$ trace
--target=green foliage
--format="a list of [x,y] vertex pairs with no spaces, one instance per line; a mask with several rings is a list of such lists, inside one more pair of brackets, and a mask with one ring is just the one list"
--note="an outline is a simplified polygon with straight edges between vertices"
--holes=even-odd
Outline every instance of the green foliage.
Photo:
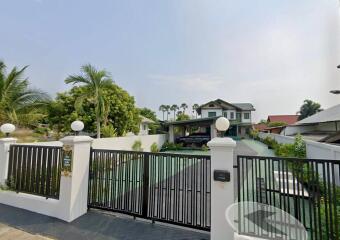
[[136,140],[133,144],[132,146],[132,150],[135,151],[143,151],[142,146],[142,142],[140,140]]
[[206,152],[209,151],[209,147],[208,146],[204,144],[203,146],[202,144],[201,150]]
[[268,125],[268,127],[278,127],[285,126],[288,124],[284,122],[270,122]]
[[181,150],[183,148],[183,144],[178,144],[172,143],[167,141],[167,142],[164,143],[162,147],[162,151],[166,151]]
[[44,108],[49,100],[49,96],[45,93],[34,89],[30,89],[28,79],[24,77],[24,73],[28,66],[18,70],[16,66],[6,75],[6,65],[1,60],[0,63],[0,123],[9,122],[22,126],[36,126],[40,120],[42,120],[45,115]]
[[190,120],[190,116],[184,113],[179,114],[177,116],[177,120],[176,118],[177,121]]
[[300,120],[304,119],[317,113],[321,111],[322,111],[321,106],[320,104],[312,101],[313,100],[309,100],[305,99],[303,104],[300,108],[299,115],[300,113],[299,120]]
[[45,135],[49,133],[48,132],[51,130],[49,128],[45,127],[38,127],[34,129],[34,132],[41,135]]
[[[86,87],[82,86],[80,87],[74,87],[70,90],[66,92],[57,94],[56,100],[51,105],[48,109],[48,116],[47,121],[52,129],[57,132],[71,132],[70,125],[74,120],[79,120],[83,121],[85,126],[84,131],[90,132],[92,133],[96,131],[96,118],[95,105],[92,98],[84,99],[82,103],[82,110],[76,109],[75,104],[78,98],[84,94],[84,91],[87,91]],[[117,136],[121,136],[128,132],[138,133],[140,120],[138,109],[135,106],[134,98],[130,96],[127,92],[115,84],[111,82],[102,93],[105,100],[109,105],[107,106],[110,110],[105,117],[105,126],[112,126],[117,131]]]
[[155,153],[160,151],[159,150],[157,143],[154,142],[151,146],[151,152]]
[[139,114],[147,118],[156,122],[158,121],[157,118],[156,114],[155,112],[148,108],[147,108],[143,107],[145,108],[140,108],[139,110]]
[[256,140],[260,140],[259,135],[259,131],[255,129],[253,130],[251,130],[249,134],[252,139]]
[[83,110],[83,103],[85,99],[89,99],[93,102],[95,111],[96,120],[97,138],[100,138],[101,132],[101,125],[110,110],[108,101],[104,96],[105,89],[113,84],[113,82],[108,72],[104,70],[97,70],[93,65],[88,64],[81,66],[81,75],[71,75],[65,79],[65,83],[70,84],[80,84],[83,86],[83,90],[82,94],[78,96],[75,102],[75,108],[79,111]]
[[117,132],[115,128],[110,124],[111,125],[109,125],[102,127],[101,132],[102,136],[105,137],[115,137],[117,136]]

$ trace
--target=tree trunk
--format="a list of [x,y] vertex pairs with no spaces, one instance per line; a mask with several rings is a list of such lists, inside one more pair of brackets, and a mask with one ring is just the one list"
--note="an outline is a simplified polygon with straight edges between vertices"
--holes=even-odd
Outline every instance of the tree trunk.
[[99,119],[97,119],[97,139],[99,139],[101,135],[101,129],[99,128],[101,128]]

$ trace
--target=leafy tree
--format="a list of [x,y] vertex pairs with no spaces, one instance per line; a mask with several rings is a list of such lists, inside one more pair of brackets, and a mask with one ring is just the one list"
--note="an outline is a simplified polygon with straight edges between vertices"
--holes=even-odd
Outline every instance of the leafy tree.
[[160,128],[161,127],[156,115],[156,113],[150,109],[146,108],[141,108],[140,110],[139,108],[140,115],[144,116],[145,117],[154,121],[156,123],[150,124],[149,125],[149,133],[152,134],[156,134],[157,132]]
[[170,105],[165,105],[165,109],[167,114],[167,122],[169,120],[169,116],[171,107]]
[[176,118],[176,111],[180,109],[179,108],[178,105],[174,104],[170,107],[171,112],[172,110],[174,114],[174,121]]
[[270,122],[268,125],[268,127],[278,127],[285,126],[288,124],[285,122]]
[[300,111],[298,113],[300,114],[299,119],[300,120],[304,119],[317,113],[323,110],[322,108],[321,110],[321,106],[320,104],[307,99],[308,100],[304,100],[304,102],[302,106],[300,107]]
[[0,123],[9,122],[23,126],[35,125],[45,116],[43,106],[44,108],[49,100],[49,96],[45,93],[41,91],[34,89],[29,88],[28,78],[24,78],[24,73],[28,66],[26,66],[21,69],[14,67],[7,75],[6,70],[6,66],[4,62],[0,61]]
[[157,118],[156,113],[150,109],[145,107],[144,108],[140,108],[139,110],[140,114],[141,115],[156,122],[157,120],[158,122]]
[[[84,130],[90,132],[95,132],[97,128],[95,105],[93,99],[84,99],[81,110],[76,109],[76,103],[80,97],[84,95],[87,90],[86,86],[77,86],[66,92],[58,94],[55,101],[51,105],[48,116],[48,122],[56,132],[56,129],[61,132],[69,132],[71,122],[78,119],[84,122],[85,128]],[[107,102],[109,111],[105,117],[106,119],[106,125],[103,127],[111,126],[115,129],[115,135],[121,136],[130,131],[138,134],[140,119],[138,110],[135,106],[134,98],[131,96],[124,90],[112,82],[111,85],[107,86],[102,93],[105,102]],[[112,128],[110,129],[110,136],[113,133]]]
[[178,114],[177,119],[177,121],[189,120],[190,118],[190,116],[184,113],[180,113],[182,114]]
[[97,138],[101,138],[100,137],[101,122],[105,120],[104,119],[109,111],[108,104],[105,100],[103,92],[109,86],[113,84],[112,80],[109,73],[104,70],[98,70],[93,66],[89,64],[81,66],[81,75],[70,75],[65,81],[65,83],[70,84],[70,83],[75,84],[83,84],[84,88],[83,94],[78,97],[75,103],[76,108],[79,110],[82,108],[83,103],[85,99],[89,99],[94,102],[95,108],[96,119],[97,131]]
[[188,107],[189,106],[185,103],[182,103],[180,107],[181,108],[183,109],[183,113],[185,113],[185,112]]
[[159,108],[159,111],[162,111],[163,115],[163,122],[165,119],[164,114],[167,110],[166,111],[166,106],[165,105],[161,105]]
[[197,119],[197,113],[198,115],[197,110],[199,107],[199,105],[197,104],[193,104],[192,108],[194,113]]

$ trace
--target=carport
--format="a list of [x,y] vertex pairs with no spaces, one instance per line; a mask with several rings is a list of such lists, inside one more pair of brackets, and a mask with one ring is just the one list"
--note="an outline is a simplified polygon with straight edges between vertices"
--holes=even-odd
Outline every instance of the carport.
[[185,136],[193,132],[197,131],[201,132],[210,133],[210,137],[213,138],[217,136],[217,131],[215,127],[215,122],[218,117],[211,117],[207,118],[200,118],[187,120],[168,122],[164,125],[168,126],[169,140],[169,142],[175,142],[175,139],[179,137]]

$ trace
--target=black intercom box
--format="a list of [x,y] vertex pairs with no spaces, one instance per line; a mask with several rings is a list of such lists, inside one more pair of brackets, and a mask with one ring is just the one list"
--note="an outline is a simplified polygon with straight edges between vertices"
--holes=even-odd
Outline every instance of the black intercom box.
[[225,170],[214,170],[214,179],[215,181],[226,182],[230,182],[230,172]]

